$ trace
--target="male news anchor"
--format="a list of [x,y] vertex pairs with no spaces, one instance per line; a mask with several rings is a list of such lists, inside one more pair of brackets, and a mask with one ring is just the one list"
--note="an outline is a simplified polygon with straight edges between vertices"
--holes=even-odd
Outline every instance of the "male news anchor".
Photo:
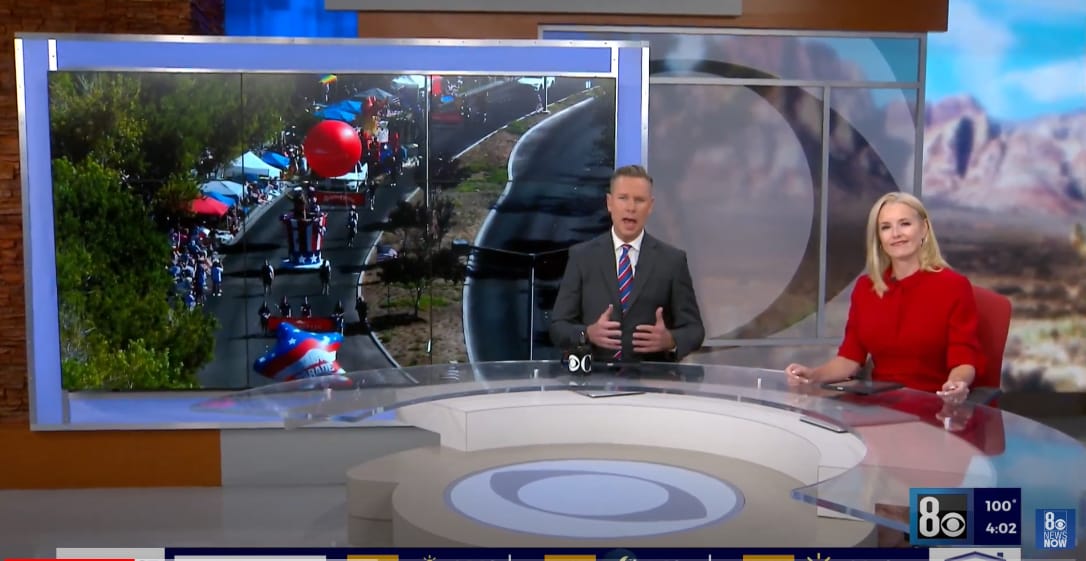
[[606,200],[613,226],[607,234],[573,246],[552,313],[550,332],[552,342],[561,349],[571,349],[582,344],[591,345],[594,363],[676,362],[700,347],[704,339],[704,329],[685,253],[645,233],[644,226],[653,206],[653,180],[642,166],[619,167],[613,174]]

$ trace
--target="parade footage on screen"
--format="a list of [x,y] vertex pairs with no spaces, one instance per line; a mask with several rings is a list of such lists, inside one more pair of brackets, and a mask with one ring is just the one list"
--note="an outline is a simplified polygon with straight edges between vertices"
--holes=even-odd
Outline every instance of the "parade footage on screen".
[[[546,358],[557,352],[538,341],[546,326],[529,326],[529,317],[550,308],[570,245],[606,231],[603,197],[615,159],[616,79],[551,76],[300,73],[296,74],[60,71],[49,73],[49,112],[58,317],[63,388],[68,391],[121,390],[241,389],[327,373],[453,361]],[[501,344],[481,344],[480,332],[505,337]],[[534,274],[533,293],[525,293]]]

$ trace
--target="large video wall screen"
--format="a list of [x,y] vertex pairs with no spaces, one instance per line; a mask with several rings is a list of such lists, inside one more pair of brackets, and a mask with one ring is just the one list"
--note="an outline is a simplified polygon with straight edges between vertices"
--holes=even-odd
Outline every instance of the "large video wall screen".
[[637,43],[574,42],[386,43],[45,37],[27,36],[16,40],[22,105],[33,414],[36,427],[62,423],[63,391],[237,390],[321,373],[454,361],[547,358],[555,352],[541,336],[568,246],[606,230],[603,196],[613,167],[645,160],[645,48]]

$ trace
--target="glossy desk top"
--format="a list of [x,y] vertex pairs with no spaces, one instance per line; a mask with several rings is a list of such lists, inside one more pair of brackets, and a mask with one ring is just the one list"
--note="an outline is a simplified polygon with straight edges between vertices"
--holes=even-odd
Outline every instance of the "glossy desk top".
[[860,464],[812,485],[792,490],[792,497],[906,532],[908,522],[877,507],[883,505],[907,506],[909,487],[1021,487],[1023,542],[1032,543],[1035,508],[1086,508],[1086,448],[1073,438],[1024,417],[979,405],[946,406],[936,394],[900,389],[864,396],[813,387],[788,388],[782,371],[730,366],[645,363],[634,366],[597,368],[589,375],[571,375],[560,363],[535,361],[441,365],[365,371],[275,384],[210,400],[196,407],[203,410],[279,417],[287,429],[327,422],[364,424],[379,414],[412,405],[469,396],[554,391],[622,391],[675,394],[742,402],[788,411],[858,436],[868,450]]

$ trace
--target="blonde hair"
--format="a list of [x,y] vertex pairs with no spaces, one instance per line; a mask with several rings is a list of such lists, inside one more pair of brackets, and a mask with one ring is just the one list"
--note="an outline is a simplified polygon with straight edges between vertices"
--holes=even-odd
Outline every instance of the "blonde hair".
[[891,192],[879,198],[870,210],[867,228],[866,267],[867,275],[872,282],[875,291],[880,297],[889,289],[884,279],[884,274],[891,264],[890,258],[883,248],[879,237],[878,226],[878,218],[881,211],[888,204],[899,203],[907,205],[915,211],[927,228],[927,232],[922,241],[919,252],[920,270],[935,272],[949,267],[941,252],[927,211],[921,201],[913,195],[902,192]]

